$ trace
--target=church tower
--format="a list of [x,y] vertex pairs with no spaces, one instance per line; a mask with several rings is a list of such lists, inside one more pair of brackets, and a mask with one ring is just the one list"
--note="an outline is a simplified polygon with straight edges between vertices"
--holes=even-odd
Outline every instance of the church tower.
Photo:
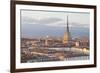
[[63,40],[62,39],[63,44],[65,44],[69,43],[69,32],[68,19],[68,15],[67,18],[67,26],[65,27],[66,29],[64,33]]

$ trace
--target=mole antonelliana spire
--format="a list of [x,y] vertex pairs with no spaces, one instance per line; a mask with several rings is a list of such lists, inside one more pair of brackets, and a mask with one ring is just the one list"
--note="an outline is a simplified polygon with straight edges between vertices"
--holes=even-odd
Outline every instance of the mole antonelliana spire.
[[68,15],[67,17],[67,26],[64,28],[66,29],[64,33],[63,39],[62,43],[63,41],[63,44],[67,44],[69,41],[69,28],[68,19]]

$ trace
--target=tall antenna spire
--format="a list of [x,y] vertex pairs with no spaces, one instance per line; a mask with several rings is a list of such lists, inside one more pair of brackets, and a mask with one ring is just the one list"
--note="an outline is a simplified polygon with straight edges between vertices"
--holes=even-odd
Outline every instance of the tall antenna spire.
[[69,27],[68,16],[67,17],[67,27],[68,39],[69,41],[73,40],[71,38],[70,30],[69,32]]
[[66,25],[64,34],[63,39],[63,44],[67,44],[69,41],[69,32],[68,19],[68,15],[67,18],[67,25]]
[[68,19],[68,15],[67,17],[67,30],[66,30],[69,36],[69,28]]

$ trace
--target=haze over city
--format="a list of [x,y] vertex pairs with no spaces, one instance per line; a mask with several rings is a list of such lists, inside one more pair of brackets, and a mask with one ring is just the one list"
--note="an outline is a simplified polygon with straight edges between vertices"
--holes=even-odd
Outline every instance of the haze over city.
[[65,29],[66,29],[67,17],[68,16],[69,29],[72,37],[79,37],[84,36],[89,37],[89,21],[90,23],[89,19],[90,21],[89,16],[91,14],[87,13],[71,12],[65,12],[61,11],[63,12],[57,11],[59,12],[51,11],[39,11],[25,10],[21,10],[21,36],[24,37],[30,38],[37,37],[43,37],[47,35],[51,36],[55,36],[62,37],[63,34]]

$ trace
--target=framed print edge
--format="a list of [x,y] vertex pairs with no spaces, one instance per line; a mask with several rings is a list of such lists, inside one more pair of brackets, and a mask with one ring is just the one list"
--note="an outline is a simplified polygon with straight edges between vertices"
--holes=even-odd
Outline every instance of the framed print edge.
[[[10,20],[11,24],[10,27],[11,25],[10,33],[11,31],[11,38],[10,36],[11,43],[10,41],[11,50],[10,57],[11,57],[10,61],[11,59],[10,64],[10,69],[11,73],[17,72],[21,72],[34,71],[39,71],[48,70],[52,70],[67,69],[72,69],[81,68],[85,68],[96,67],[96,50],[97,52],[96,45],[96,6],[90,5],[84,5],[72,4],[68,4],[54,3],[39,2],[35,2],[31,1],[33,2],[29,1],[13,1],[11,0],[11,8],[10,6],[11,10],[11,13],[10,11],[11,14],[10,13],[11,16],[11,22]],[[39,6],[37,5],[44,6],[59,7],[67,7],[71,8],[69,7],[74,8],[80,8],[93,9],[94,13],[94,24],[93,22],[94,26],[94,29],[93,27],[94,31],[94,41],[93,39],[94,43],[94,47],[93,45],[94,51],[94,61],[93,62],[95,63],[91,64],[82,65],[68,66],[62,66],[48,67],[34,68],[29,68],[17,69],[16,66],[16,39],[15,41],[16,37],[16,6],[17,4],[24,5],[34,5]]]
[[10,44],[11,48],[10,53],[11,51],[10,56],[11,56],[10,61],[10,69],[11,73],[15,72],[16,68],[15,67],[15,48],[14,50],[15,46],[15,3],[16,2],[12,1],[10,3],[10,15],[11,15],[10,19],[11,17],[10,21],[11,25],[10,26],[10,33],[11,31],[10,40]]

